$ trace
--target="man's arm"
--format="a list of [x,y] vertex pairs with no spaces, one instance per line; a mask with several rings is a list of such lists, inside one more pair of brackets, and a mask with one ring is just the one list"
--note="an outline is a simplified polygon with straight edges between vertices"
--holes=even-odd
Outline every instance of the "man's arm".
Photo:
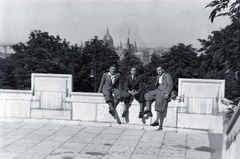
[[173,88],[173,82],[172,78],[170,74],[165,74],[166,81],[167,83],[167,87],[166,94],[169,96]]
[[126,76],[126,78],[124,84],[124,90],[128,91],[129,89],[129,81],[128,83],[129,79],[128,77],[130,76]]
[[139,76],[140,80],[139,78],[139,84],[138,93],[142,91],[143,89],[142,76],[142,75]]
[[119,82],[118,86],[120,93],[122,90],[121,77],[120,73],[119,72]]
[[98,91],[98,93],[102,93],[102,89],[106,79],[105,74],[105,72],[102,76],[100,85]]

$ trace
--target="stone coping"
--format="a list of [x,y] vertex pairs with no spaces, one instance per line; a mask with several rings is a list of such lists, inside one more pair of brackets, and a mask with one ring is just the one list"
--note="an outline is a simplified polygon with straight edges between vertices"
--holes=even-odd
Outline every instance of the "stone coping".
[[0,93],[19,93],[28,94],[32,94],[32,91],[30,90],[22,90],[8,89],[0,89]]
[[231,131],[233,127],[236,123],[236,122],[240,116],[240,102],[239,102],[235,111],[233,115],[227,128],[226,132],[227,136]]

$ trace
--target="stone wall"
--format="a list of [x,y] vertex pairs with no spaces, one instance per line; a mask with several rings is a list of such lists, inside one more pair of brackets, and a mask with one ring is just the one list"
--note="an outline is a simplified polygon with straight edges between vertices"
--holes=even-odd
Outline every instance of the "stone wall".
[[[24,118],[52,119],[67,120],[94,122],[98,122],[117,123],[108,112],[109,109],[101,93],[94,93],[72,92],[72,75],[42,74],[32,74],[32,90],[27,91],[7,90],[0,90],[0,117],[5,118],[9,118],[13,117]],[[173,100],[169,103],[167,119],[164,122],[164,126],[177,128],[196,129],[200,129],[207,130],[211,132],[219,133],[223,133],[223,108],[219,101],[224,95],[224,80],[210,80],[188,79],[179,79],[179,97],[177,100]],[[142,119],[138,119],[139,110],[139,106],[138,102],[134,100],[129,111],[129,117],[125,118],[121,117],[123,110],[123,103],[118,104],[117,111],[123,124],[148,126],[155,120],[156,116],[155,112],[153,110],[153,117],[145,117]],[[154,107],[154,102],[152,106]]]
[[228,125],[224,125],[226,126],[225,131],[223,134],[223,142],[222,155],[222,159],[235,159],[239,158],[240,154],[239,148],[240,146],[240,103],[239,101],[237,108],[230,121]]
[[[89,121],[98,122],[116,122],[113,118],[108,112],[109,108],[107,104],[105,102],[103,97],[101,93],[86,93],[74,92],[76,93],[71,93],[72,109],[73,110],[72,117],[73,120]],[[122,123],[126,124],[145,125],[150,125],[155,119],[155,115],[151,118],[147,118],[139,119],[138,116],[139,112],[139,108],[140,108],[138,103],[135,99],[129,109],[129,117],[123,118],[121,116],[123,111],[124,105],[123,103],[119,103],[118,108],[117,106],[117,111],[121,119]],[[167,119],[165,123],[165,126],[173,127],[177,127],[177,107],[175,106],[169,106]]]
[[[36,98],[32,95],[32,91],[1,90],[0,91],[0,117],[9,118],[13,117],[24,118],[54,119],[67,120],[83,121],[92,122],[101,122],[116,123],[112,116],[108,113],[108,106],[105,102],[103,97],[101,93],[94,93],[72,92],[66,103],[69,109],[51,109],[42,109],[36,108],[36,100],[33,99]],[[163,126],[177,128],[198,129],[202,129],[220,133],[222,132],[222,116],[211,115],[207,114],[194,114],[182,112],[180,111],[185,109],[180,105],[183,105],[177,100],[169,102],[168,114]],[[123,111],[123,103],[120,103],[117,108],[117,111],[120,117],[123,124],[138,125],[143,125],[148,126],[155,120],[156,116],[155,112],[153,110],[153,117],[140,119],[138,117],[139,110],[139,106],[138,102],[134,100],[129,110],[129,118],[122,118],[121,115]]]
[[31,111],[30,113],[31,103],[32,91],[13,90],[0,90],[0,117],[13,117],[30,118],[31,116]]
[[220,114],[224,112],[225,110],[225,105],[222,104],[220,100],[225,97],[225,80],[200,79],[193,79],[181,78],[179,79],[178,90],[178,95],[186,108],[186,112],[192,113],[203,114]]

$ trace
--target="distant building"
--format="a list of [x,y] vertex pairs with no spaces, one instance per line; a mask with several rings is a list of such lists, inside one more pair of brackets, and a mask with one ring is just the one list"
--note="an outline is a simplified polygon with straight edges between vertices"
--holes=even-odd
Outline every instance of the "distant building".
[[123,59],[125,51],[123,48],[122,43],[123,42],[120,42],[120,46],[118,48],[117,46],[115,50],[114,50],[118,55],[120,58],[120,60]]
[[128,37],[126,43],[122,43],[122,41],[120,41],[120,45],[116,47],[114,46],[114,42],[112,37],[110,33],[109,34],[109,30],[107,27],[107,32],[104,36],[103,38],[103,42],[110,48],[116,52],[120,58],[120,60],[124,58],[124,53],[127,51],[133,54],[137,57],[142,61],[144,65],[148,64],[151,60],[152,55],[155,54],[161,56],[163,56],[161,55],[169,50],[163,48],[153,49],[145,49],[137,48],[137,44],[136,40],[134,44],[132,44],[130,43],[129,32],[128,30]]
[[14,53],[14,51],[11,45],[0,45],[0,58],[5,58],[9,56]]
[[103,38],[103,42],[107,45],[108,45],[109,48],[113,50],[115,49],[113,39],[111,35],[110,36],[109,31],[107,27],[107,32],[104,36]]

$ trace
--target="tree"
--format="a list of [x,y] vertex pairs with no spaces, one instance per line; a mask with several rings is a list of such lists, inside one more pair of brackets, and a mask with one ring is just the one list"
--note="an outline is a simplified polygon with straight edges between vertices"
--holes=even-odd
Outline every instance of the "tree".
[[13,68],[12,66],[14,65],[13,59],[12,61],[8,56],[6,59],[0,59],[0,87],[3,89],[7,89],[16,88],[16,83],[17,83],[14,77]]
[[3,86],[7,88],[18,89],[31,89],[31,73],[55,73],[74,74],[79,68],[81,64],[80,55],[80,48],[76,45],[71,47],[65,39],[63,41],[59,36],[53,37],[55,36],[50,35],[46,32],[43,32],[35,30],[30,33],[29,40],[25,43],[20,43],[13,45],[13,49],[14,49],[16,53],[11,55],[10,57],[6,59],[4,69],[2,71],[4,75],[4,79],[12,79],[12,83],[3,83]]
[[[196,49],[194,48],[190,45],[185,45],[182,43],[172,46],[170,49],[170,51],[166,53],[161,56],[153,55],[151,62],[146,66],[145,67],[147,76],[151,77],[153,78],[147,80],[151,81],[148,83],[153,83],[156,79],[152,77],[157,76],[156,72],[156,68],[161,65],[165,70],[167,72],[171,74],[173,78],[174,82],[174,90],[177,91],[178,87],[178,78],[199,78],[205,72],[199,68],[200,64],[200,62],[196,52]],[[154,86],[150,86],[151,88]]]
[[[222,29],[218,31],[214,31],[211,33],[213,34],[208,36],[208,39],[198,39],[201,43],[202,47],[200,51],[204,52],[208,60],[208,64],[206,64],[208,67],[208,72],[206,77],[210,76],[214,77],[218,79],[225,79],[226,81],[226,97],[230,99],[233,99],[240,96],[240,92],[238,93],[234,93],[230,91],[232,91],[236,92],[234,88],[240,88],[240,81],[238,78],[239,74],[240,62],[240,53],[239,55],[240,49],[240,45],[239,47],[240,39],[240,23],[236,21],[233,20],[232,24],[229,25]],[[229,76],[232,75],[232,77]],[[227,72],[228,74],[225,73]]]
[[172,76],[174,80],[174,90],[176,90],[177,92],[178,86],[178,80],[176,79],[183,78],[199,78],[204,71],[201,70],[203,69],[198,66],[200,66],[200,62],[195,48],[192,47],[192,45],[186,45],[182,43],[177,44],[179,45],[175,45],[171,47],[169,53],[167,53],[162,56],[160,61],[167,72],[169,72]]
[[[214,8],[210,14],[209,19],[211,19],[211,22],[213,22],[215,18],[215,17],[224,16],[231,16],[229,17],[233,20],[238,20],[236,21],[240,22],[240,1],[238,0],[233,1],[235,2],[230,2],[230,0],[214,0],[208,4],[205,8],[209,7]],[[230,3],[230,8],[229,6]]]
[[[94,84],[95,82],[97,89],[100,84],[101,78],[103,73],[109,70],[110,66],[114,64],[118,65],[119,61],[119,58],[116,52],[112,50],[106,45],[104,44],[102,40],[98,40],[98,36],[95,36],[91,41],[87,41],[82,51],[81,58],[83,62],[81,69],[78,73],[78,83],[81,88],[78,88],[82,91],[87,92],[93,92],[94,90]],[[92,70],[94,74],[94,78],[89,78]]]
[[143,74],[144,72],[143,62],[137,57],[132,53],[131,53],[128,51],[127,50],[124,54],[124,56],[122,60],[120,61],[119,66],[119,72],[120,72],[123,79],[125,80],[127,75],[130,74],[130,71],[132,67],[136,67],[139,74]]

